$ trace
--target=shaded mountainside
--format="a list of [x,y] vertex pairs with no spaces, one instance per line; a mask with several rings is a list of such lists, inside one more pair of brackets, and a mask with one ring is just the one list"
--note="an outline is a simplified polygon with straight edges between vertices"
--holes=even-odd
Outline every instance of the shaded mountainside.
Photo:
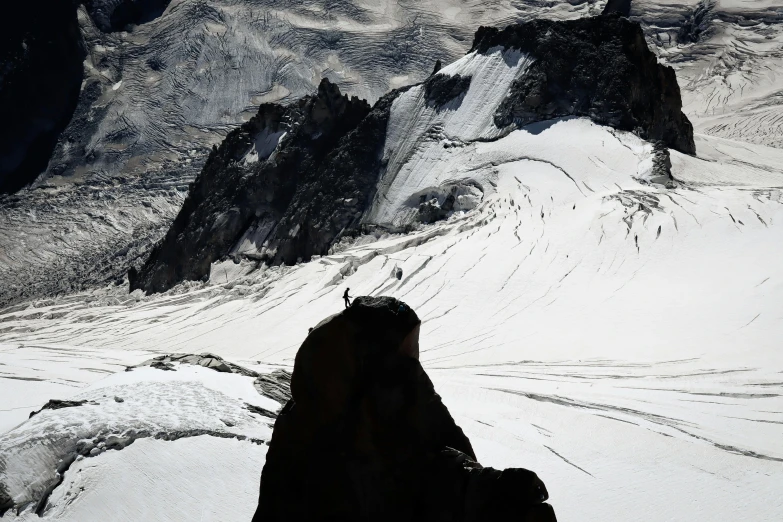
[[141,272],[131,271],[129,275],[131,289],[142,288],[147,292],[162,291],[185,279],[197,280],[209,277],[210,263],[228,254],[241,235],[249,231],[252,237],[265,236],[281,222],[300,186],[316,175],[326,155],[336,147],[340,138],[357,126],[371,109],[365,101],[342,95],[336,86],[324,79],[315,95],[303,97],[298,103],[285,107],[275,104],[262,104],[257,115],[229,135],[219,148],[213,149],[202,171],[192,185],[181,210],[162,242],[156,246]]
[[45,169],[59,137],[70,121],[78,102],[83,76],[83,61],[86,54],[77,19],[76,2],[72,0],[47,0],[39,2],[22,3],[4,11],[0,31],[0,122],[0,194],[14,192],[33,181]]
[[[378,101],[371,111],[365,102],[341,96],[337,87],[324,79],[317,93],[287,107],[273,104],[262,105],[257,116],[227,137],[218,150],[212,152],[169,232],[138,272],[134,268],[129,275],[131,290],[141,289],[148,293],[167,290],[183,280],[203,280],[209,277],[211,263],[230,255],[251,257],[272,264],[291,264],[325,254],[339,237],[359,228],[361,218],[377,194],[377,184],[382,172],[387,125],[395,99],[407,89],[393,91]],[[604,16],[569,22],[535,21],[501,30],[483,27],[477,32],[472,51],[485,54],[499,48],[520,49],[534,58],[529,70],[517,78],[495,114],[495,124],[501,131],[562,116],[588,116],[597,122],[634,133],[687,153],[695,152],[692,127],[681,111],[680,93],[674,71],[659,64],[646,46],[639,24],[614,16]],[[459,101],[470,85],[470,78],[444,76],[439,71],[424,83],[428,105],[447,111],[451,100]]]

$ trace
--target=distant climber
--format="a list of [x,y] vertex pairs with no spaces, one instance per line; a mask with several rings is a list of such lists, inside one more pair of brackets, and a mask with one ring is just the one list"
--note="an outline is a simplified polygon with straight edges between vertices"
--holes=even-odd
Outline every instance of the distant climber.
[[351,305],[349,293],[350,288],[346,288],[345,292],[344,293],[343,298],[345,302],[345,307],[346,309]]

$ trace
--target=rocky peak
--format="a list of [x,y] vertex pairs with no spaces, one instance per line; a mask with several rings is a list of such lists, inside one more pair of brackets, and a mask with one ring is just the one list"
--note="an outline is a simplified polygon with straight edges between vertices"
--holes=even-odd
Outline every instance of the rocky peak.
[[[210,156],[166,237],[158,244],[142,268],[129,274],[131,289],[141,288],[146,292],[164,291],[184,280],[208,279],[212,262],[228,257],[245,257],[272,264],[292,264],[325,254],[343,236],[362,231],[364,215],[379,195],[379,183],[387,165],[384,156],[392,105],[407,88],[388,93],[371,108],[366,102],[342,95],[336,86],[323,79],[316,92],[288,106],[263,104],[254,118],[235,131]],[[533,58],[532,63],[516,78],[494,114],[494,125],[503,131],[540,121],[571,116],[586,116],[601,124],[636,133],[641,137],[687,153],[695,152],[692,127],[682,112],[680,92],[674,70],[659,64],[647,46],[639,24],[615,15],[562,22],[538,20],[501,29],[481,27],[476,34],[472,51],[486,54],[497,48],[517,49]],[[472,85],[471,75],[433,73],[422,85],[427,107],[445,114],[459,107]],[[429,222],[441,219],[454,209],[454,189],[443,203],[420,200],[422,221]],[[668,178],[666,172],[656,172],[656,179]]]
[[481,26],[475,37],[472,50],[484,53],[496,46],[519,49],[535,58],[526,74],[517,79],[495,115],[496,126],[503,127],[513,124],[520,126],[557,117],[586,116],[599,123],[635,133],[644,139],[663,142],[669,147],[688,154],[696,153],[692,125],[682,111],[682,100],[675,72],[672,68],[658,63],[656,57],[648,48],[640,24],[615,15],[560,22],[537,20],[500,29]]
[[315,94],[302,98],[294,105],[263,104],[252,119],[229,134],[220,147],[212,151],[202,171],[191,186],[188,197],[166,236],[154,249],[143,268],[129,271],[131,289],[141,288],[147,292],[165,291],[183,280],[201,280],[209,277],[211,263],[227,255],[249,228],[257,233],[250,240],[262,244],[286,211],[298,187],[308,179],[323,159],[346,133],[355,128],[371,109],[365,101],[341,95],[338,87],[324,79]]

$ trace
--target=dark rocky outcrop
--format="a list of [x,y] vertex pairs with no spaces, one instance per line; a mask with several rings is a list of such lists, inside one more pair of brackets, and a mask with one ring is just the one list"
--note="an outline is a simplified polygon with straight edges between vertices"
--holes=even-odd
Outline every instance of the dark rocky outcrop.
[[224,373],[233,373],[253,377],[258,377],[258,373],[226,360],[219,356],[211,353],[195,354],[189,354],[183,353],[179,354],[161,355],[137,365],[126,368],[126,371],[131,371],[135,368],[146,367],[151,367],[163,370],[175,370],[174,363],[185,364],[200,366]]
[[[130,290],[141,289],[148,293],[166,291],[183,280],[207,280],[212,262],[230,257],[246,257],[270,264],[292,264],[326,254],[339,238],[362,231],[362,217],[375,196],[381,172],[386,132],[392,103],[404,89],[393,91],[382,98],[371,108],[363,101],[342,96],[336,86],[324,79],[316,93],[287,106],[264,104],[253,119],[229,135],[217,150],[213,151],[189,192],[189,196],[167,234],[140,269],[129,271]],[[691,124],[681,112],[681,97],[674,70],[659,64],[647,47],[639,24],[614,15],[563,22],[539,20],[502,29],[481,27],[476,34],[473,49],[483,53],[496,46],[519,49],[535,57],[526,74],[516,80],[494,116],[497,127],[505,128],[568,116],[586,116],[602,124],[637,133],[642,137],[690,154],[695,151]],[[423,84],[426,103],[435,108],[455,108],[471,85],[470,76],[432,74]],[[444,218],[454,207],[455,195],[434,201],[426,193],[419,202],[419,220],[428,223]]]
[[649,181],[655,183],[664,185],[670,188],[674,187],[674,182],[671,171],[672,166],[669,148],[659,141],[654,143],[653,156],[653,167]]
[[128,26],[146,23],[160,17],[172,0],[85,0],[84,3],[97,26],[104,32],[109,32],[125,30]]
[[29,418],[31,418],[35,415],[40,413],[45,410],[55,410],[65,408],[76,407],[88,404],[88,400],[66,400],[50,399],[44,406],[38,410],[34,411],[29,414]]
[[211,353],[193,354],[179,354],[161,355],[134,366],[127,367],[125,371],[132,371],[136,368],[149,367],[165,371],[177,371],[175,363],[200,366],[222,373],[232,373],[255,378],[253,385],[259,394],[271,398],[284,405],[291,397],[290,387],[291,383],[291,373],[286,370],[276,370],[268,374],[262,374],[226,360],[221,357]]
[[13,498],[9,494],[6,486],[2,483],[0,483],[0,517],[4,516],[5,512],[14,507],[14,503]]
[[291,399],[291,373],[286,370],[276,370],[269,374],[259,374],[254,382],[254,386],[259,393],[272,399],[277,401],[282,405]]
[[608,1],[602,13],[603,15],[614,14],[618,14],[627,18],[630,14],[632,0],[608,0]]
[[[366,102],[342,95],[336,86],[324,79],[317,93],[287,107],[265,103],[251,120],[229,134],[219,148],[213,149],[202,171],[192,185],[187,199],[164,239],[154,249],[140,272],[130,271],[129,276],[131,289],[142,288],[146,293],[164,291],[184,280],[201,280],[209,277],[211,263],[227,255],[244,233],[253,228],[255,241],[260,244],[273,237],[276,241],[271,258],[279,262],[296,262],[296,257],[318,253],[334,238],[321,232],[325,226],[331,230],[346,223],[299,219],[294,214],[299,210],[310,215],[333,205],[324,200],[320,209],[312,199],[327,186],[331,195],[347,197],[351,192],[346,171],[369,159],[361,155],[362,142],[372,139],[372,135],[360,134],[350,141],[353,154],[336,146],[368,115],[370,108]],[[290,242],[305,243],[309,248],[297,251],[287,247]]]
[[669,147],[688,154],[696,153],[692,125],[682,111],[682,100],[675,72],[672,68],[658,63],[656,57],[648,48],[641,28],[638,23],[614,15],[559,22],[538,20],[502,29],[483,27],[478,29],[472,49],[483,52],[498,45],[522,50],[535,58],[528,72],[513,83],[508,96],[496,112],[495,121],[500,128],[514,123],[520,126],[557,117],[587,116],[598,123],[633,132],[645,139],[663,142]]
[[347,232],[359,230],[362,215],[371,202],[382,167],[382,158],[387,126],[392,103],[400,93],[407,89],[403,88],[391,92],[380,99],[362,121],[349,133],[344,136],[319,167],[306,173],[298,187],[289,207],[269,237],[262,259],[273,264],[290,264],[311,259],[315,255],[325,255],[334,242]]
[[683,22],[677,34],[677,39],[680,44],[689,44],[698,42],[704,35],[709,34],[714,16],[714,11],[716,4],[716,0],[701,0],[698,4]]
[[77,19],[77,2],[73,0],[41,0],[34,2],[15,2],[4,11],[0,25],[0,128],[0,194],[14,192],[34,181],[46,168],[59,136],[68,124],[78,103],[83,76],[84,46]]
[[433,73],[423,84],[427,104],[432,107],[440,107],[453,100],[465,94],[470,87],[471,77],[469,76],[438,74]]
[[297,353],[291,386],[292,398],[277,417],[261,480],[259,503],[253,522],[298,521],[487,521],[498,520],[555,521],[554,511],[546,502],[549,493],[535,473],[522,469],[497,470],[480,466],[468,439],[453,420],[418,360],[419,319],[412,309],[393,298],[358,297],[347,310],[320,323],[310,333]]

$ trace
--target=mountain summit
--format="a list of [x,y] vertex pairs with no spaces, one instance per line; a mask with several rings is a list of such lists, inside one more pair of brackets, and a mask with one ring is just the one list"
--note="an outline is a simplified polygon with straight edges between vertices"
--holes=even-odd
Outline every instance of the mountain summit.
[[[659,64],[647,47],[639,24],[613,15],[569,21],[535,21],[503,29],[479,28],[471,50],[464,58],[434,73],[424,83],[393,91],[379,100],[371,110],[361,102],[341,96],[338,89],[325,79],[316,94],[289,106],[262,105],[256,117],[233,133],[211,154],[166,237],[157,245],[144,265],[130,273],[130,287],[147,293],[167,290],[183,280],[208,278],[210,264],[227,256],[246,257],[273,264],[292,264],[326,254],[338,239],[375,226],[398,230],[416,221],[430,222],[453,211],[473,209],[491,187],[475,173],[399,193],[393,185],[406,169],[416,169],[414,176],[430,176],[435,168],[446,169],[456,150],[468,154],[475,143],[498,142],[524,126],[560,118],[589,117],[594,122],[662,143],[661,153],[668,159],[667,146],[688,154],[695,153],[692,125],[681,111],[682,103],[674,70]],[[415,156],[426,148],[427,166],[415,164]]]

